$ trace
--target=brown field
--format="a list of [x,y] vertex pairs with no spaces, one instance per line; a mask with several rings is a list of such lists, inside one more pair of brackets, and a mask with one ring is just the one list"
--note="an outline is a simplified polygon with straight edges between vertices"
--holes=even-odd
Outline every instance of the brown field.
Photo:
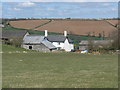
[[70,33],[78,35],[88,35],[89,31],[91,34],[91,36],[94,32],[96,37],[97,35],[98,37],[99,33],[103,34],[103,30],[104,32],[106,37],[113,31],[117,29],[108,23],[104,21],[82,21],[78,20],[80,21],[76,20],[78,21],[73,21],[69,20],[71,21],[65,20],[67,21],[63,20],[64,21],[60,20],[62,21],[52,21],[52,22],[47,24],[47,25],[40,27],[34,30],[38,30],[43,31],[46,29],[50,32],[64,33],[63,32],[64,30],[68,31]]
[[31,29],[36,27],[49,21],[50,20],[22,20],[18,21],[12,21],[11,20],[10,25],[16,28],[27,29]]
[[[76,20],[72,19],[68,20],[51,20],[53,21],[49,23],[40,27],[35,29],[36,30],[37,30],[41,31],[48,30],[48,32],[64,33],[63,32],[64,30],[68,31],[69,34],[84,35],[88,35],[88,33],[91,33],[91,35],[95,34],[93,35],[97,36],[99,35],[100,32],[102,36],[104,31],[105,37],[109,36],[110,33],[118,29],[116,29],[116,28],[111,25],[107,22],[103,20]],[[25,29],[31,29],[40,25],[49,21],[50,20],[25,20],[21,21],[13,21],[9,23],[13,26],[13,27]],[[114,24],[115,22],[116,24],[117,20],[113,21],[115,20],[107,20]]]

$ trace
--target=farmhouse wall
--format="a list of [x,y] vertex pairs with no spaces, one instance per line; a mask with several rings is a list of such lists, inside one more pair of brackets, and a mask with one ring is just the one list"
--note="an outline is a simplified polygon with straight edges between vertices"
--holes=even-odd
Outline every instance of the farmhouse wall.
[[52,42],[53,45],[58,48],[59,47],[62,49],[64,49],[64,43],[62,42]]
[[69,51],[68,52],[74,49],[74,45],[69,43],[68,39],[66,39],[64,43],[64,47],[65,51]]

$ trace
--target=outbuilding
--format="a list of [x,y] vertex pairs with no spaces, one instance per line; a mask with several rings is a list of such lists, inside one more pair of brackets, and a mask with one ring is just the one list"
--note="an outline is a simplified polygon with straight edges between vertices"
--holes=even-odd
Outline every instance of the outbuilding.
[[28,35],[26,36],[25,36],[23,40],[23,44],[22,47],[26,49],[34,50],[42,52],[48,52],[53,51],[57,49],[53,44],[52,46],[52,43],[47,40],[44,36],[36,35]]

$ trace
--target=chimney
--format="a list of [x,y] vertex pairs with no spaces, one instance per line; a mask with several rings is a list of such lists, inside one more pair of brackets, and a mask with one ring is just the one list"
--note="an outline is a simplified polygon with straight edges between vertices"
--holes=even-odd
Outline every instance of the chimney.
[[45,31],[45,37],[49,36],[48,35],[48,33],[46,29]]
[[67,31],[64,31],[64,36],[67,37]]

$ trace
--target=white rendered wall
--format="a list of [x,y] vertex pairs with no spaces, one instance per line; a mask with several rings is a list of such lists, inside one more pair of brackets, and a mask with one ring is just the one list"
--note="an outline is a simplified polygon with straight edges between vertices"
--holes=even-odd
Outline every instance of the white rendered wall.
[[64,43],[60,42],[60,44],[57,42],[53,42],[52,44],[56,47],[61,47],[61,49],[64,49]]
[[67,38],[64,43],[60,42],[60,44],[57,42],[52,42],[53,45],[58,48],[59,47],[61,47],[61,49],[66,49],[64,50],[70,52],[73,48],[74,50],[74,45],[69,43]]
[[72,50],[73,48],[74,50],[74,45],[69,43],[67,38],[64,43],[64,47],[65,51],[69,51],[68,52]]

